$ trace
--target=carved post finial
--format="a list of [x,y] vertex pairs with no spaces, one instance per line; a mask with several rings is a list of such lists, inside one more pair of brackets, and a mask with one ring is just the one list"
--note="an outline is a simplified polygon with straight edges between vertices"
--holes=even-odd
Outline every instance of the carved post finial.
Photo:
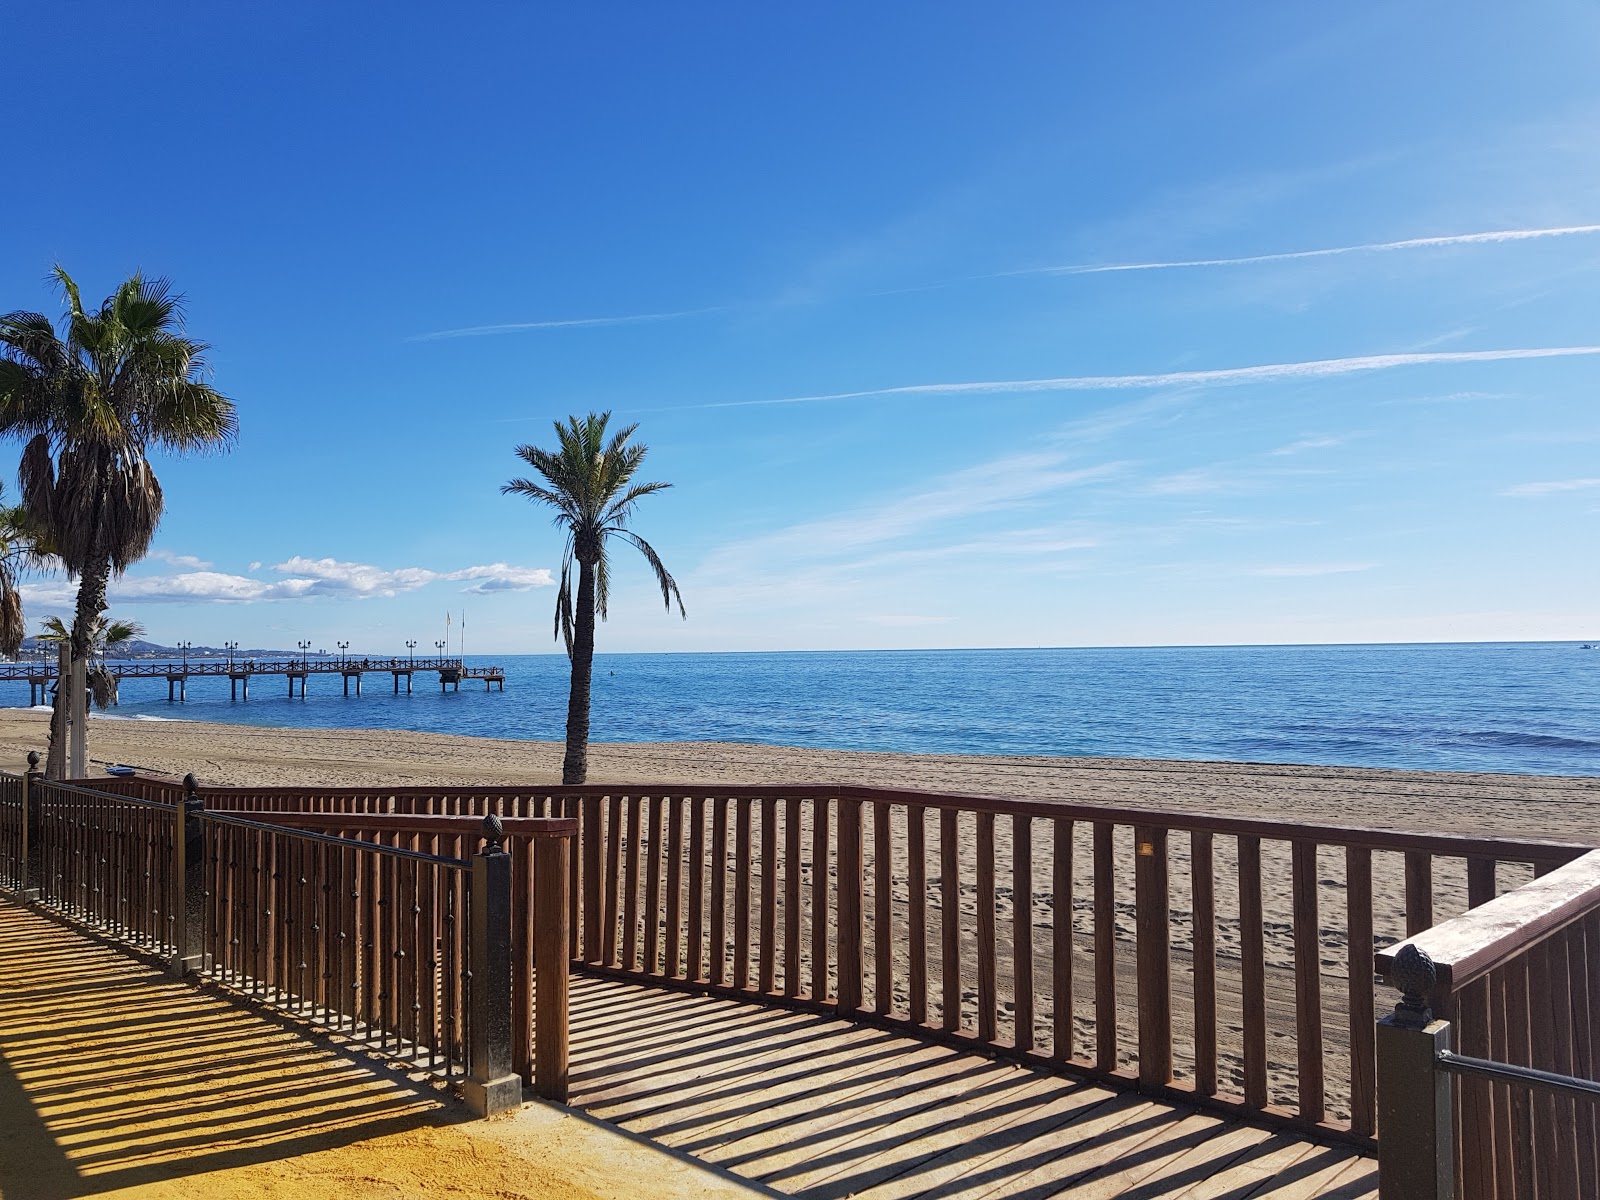
[[1437,969],[1432,959],[1412,942],[1401,947],[1395,955],[1389,975],[1391,984],[1403,994],[1397,1005],[1394,1016],[1396,1023],[1412,1028],[1424,1028],[1434,1019],[1428,1001],[1437,981]]
[[198,781],[193,773],[188,773],[184,776],[183,783],[186,795],[192,797],[198,791]]
[[29,751],[26,757],[29,771],[37,771],[38,765],[40,761],[40,754],[36,751]]
[[498,815],[491,813],[484,817],[482,825],[482,835],[486,842],[484,852],[492,854],[502,852],[505,833],[503,825]]

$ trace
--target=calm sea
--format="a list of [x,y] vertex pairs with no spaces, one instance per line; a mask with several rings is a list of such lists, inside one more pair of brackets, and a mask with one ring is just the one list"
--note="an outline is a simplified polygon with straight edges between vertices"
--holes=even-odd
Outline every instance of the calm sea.
[[[1600,776],[1600,654],[1567,642],[1490,644],[706,654],[601,654],[596,659],[593,737],[602,741],[721,740],[810,747],[912,752],[1151,757]],[[126,718],[184,718],[286,727],[389,728],[558,741],[564,732],[567,664],[558,654],[473,658],[507,668],[506,691],[486,693],[478,682],[441,696],[434,676],[418,675],[414,694],[394,696],[388,675],[368,675],[363,697],[343,697],[338,676],[312,677],[308,698],[290,700],[282,677],[257,678],[249,702],[229,702],[226,679],[191,680],[186,704],[168,704],[164,680],[127,680],[117,714]]]

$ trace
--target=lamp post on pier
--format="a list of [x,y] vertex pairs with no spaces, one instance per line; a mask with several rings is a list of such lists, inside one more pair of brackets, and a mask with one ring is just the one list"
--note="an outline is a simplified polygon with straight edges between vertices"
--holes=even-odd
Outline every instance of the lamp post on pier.
[[185,640],[178,644],[182,657],[184,673],[187,673],[187,652],[192,646],[192,642]]
[[439,658],[442,661],[444,657],[444,652],[448,642],[441,640],[434,643],[437,649]]
[[228,661],[230,673],[233,669],[234,663],[234,654],[239,647],[238,641],[225,641],[224,647],[228,654]]
[[414,652],[418,643],[412,638],[404,643],[407,646],[411,665],[414,666],[415,655]]
[[346,666],[347,657],[346,653],[350,645],[349,641],[340,641],[336,643],[340,651],[341,659],[341,667]]
[[312,643],[308,640],[299,640],[296,647],[302,652],[302,665],[304,669],[308,666],[308,656]]

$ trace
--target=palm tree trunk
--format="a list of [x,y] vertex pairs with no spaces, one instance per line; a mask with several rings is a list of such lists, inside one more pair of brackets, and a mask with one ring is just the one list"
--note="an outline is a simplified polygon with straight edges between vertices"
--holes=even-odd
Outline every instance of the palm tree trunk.
[[566,746],[563,767],[563,785],[586,783],[595,625],[595,589],[594,564],[580,560],[566,735]]
[[45,775],[48,779],[59,780],[66,777],[66,706],[70,690],[70,673],[63,668],[70,653],[62,654],[57,646],[57,689],[53,700],[48,738]]
[[68,696],[69,735],[72,746],[83,746],[82,762],[72,762],[70,748],[68,769],[87,773],[87,752],[86,729],[88,707],[83,680],[77,667],[80,662],[86,672],[92,651],[95,626],[107,606],[106,597],[111,564],[96,554],[80,579],[75,616],[70,639],[74,669],[70,678],[58,681],[58,698],[64,685]]

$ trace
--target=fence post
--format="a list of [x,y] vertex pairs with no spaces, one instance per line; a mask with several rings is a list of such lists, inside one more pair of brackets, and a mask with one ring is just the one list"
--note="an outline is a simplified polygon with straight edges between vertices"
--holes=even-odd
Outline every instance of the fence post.
[[845,1015],[853,1014],[861,1008],[863,989],[864,931],[862,817],[861,800],[841,797],[838,808],[839,819],[837,861],[838,917],[837,940],[838,970],[838,1011]]
[[184,796],[175,813],[173,893],[170,906],[174,917],[169,974],[178,978],[203,968],[204,888],[204,838],[201,817],[203,806],[195,777],[191,772],[183,778]]
[[513,1071],[511,938],[511,857],[503,848],[504,829],[498,817],[490,813],[483,821],[484,850],[472,858],[469,968],[471,973],[470,1038],[468,1049],[468,1074],[463,1084],[464,1099],[475,1116],[488,1116],[521,1105],[523,1080]]
[[36,750],[27,753],[27,767],[21,787],[22,802],[22,831],[20,895],[25,903],[36,902],[41,896],[40,885],[44,879],[42,841],[40,833],[39,801],[36,794],[43,775],[38,766],[41,757]]
[[569,965],[567,932],[571,917],[568,871],[573,839],[572,832],[533,835],[535,1011],[534,1015],[535,1091],[542,1098],[565,1103],[568,1098],[569,1051]]
[[1380,1200],[1454,1200],[1455,1155],[1451,1076],[1437,1067],[1438,1056],[1450,1047],[1450,1023],[1433,1019],[1427,1000],[1437,981],[1433,960],[1412,944],[1402,946],[1389,973],[1391,983],[1404,993],[1394,1012],[1377,1023],[1376,1036]]

